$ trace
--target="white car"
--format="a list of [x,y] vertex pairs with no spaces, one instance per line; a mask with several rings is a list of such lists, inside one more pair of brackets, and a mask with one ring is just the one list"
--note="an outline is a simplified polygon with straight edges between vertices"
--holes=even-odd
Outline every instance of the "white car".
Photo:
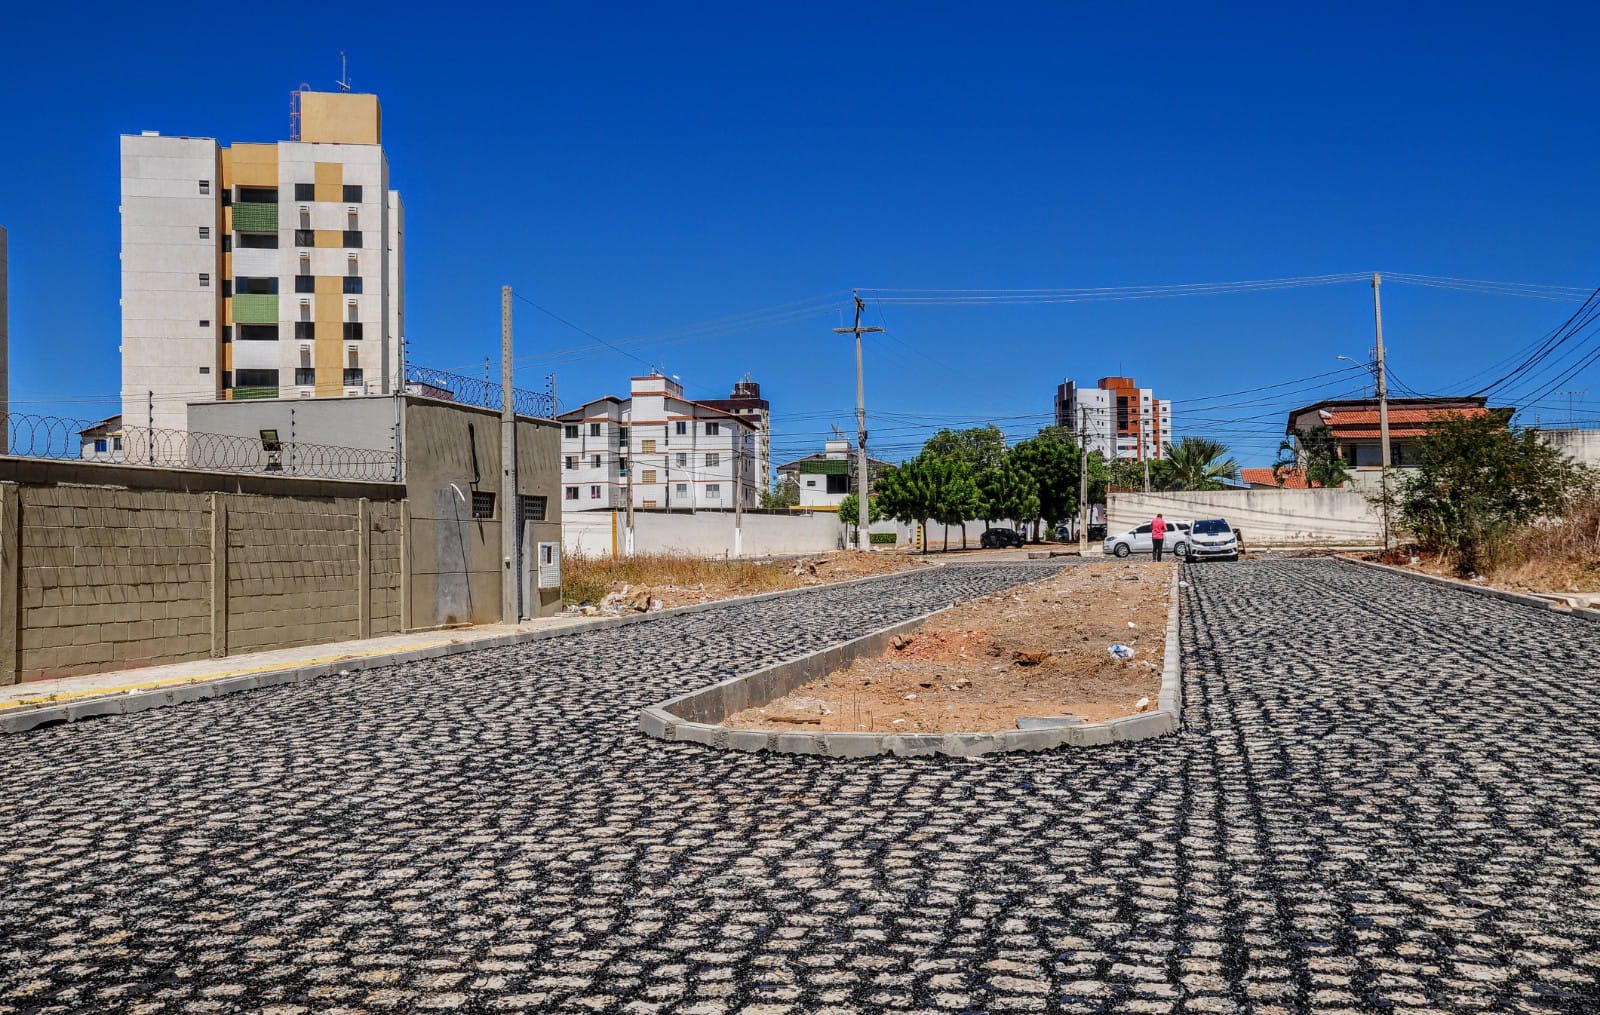
[[[1103,544],[1103,552],[1123,559],[1134,553],[1151,553],[1153,549],[1150,522],[1122,534],[1108,535]],[[1186,558],[1190,551],[1190,522],[1169,520],[1166,524],[1166,530],[1163,540],[1163,552],[1170,552],[1180,558]]]
[[1237,535],[1225,519],[1195,520],[1191,530],[1188,560],[1215,559],[1239,560],[1239,547]]

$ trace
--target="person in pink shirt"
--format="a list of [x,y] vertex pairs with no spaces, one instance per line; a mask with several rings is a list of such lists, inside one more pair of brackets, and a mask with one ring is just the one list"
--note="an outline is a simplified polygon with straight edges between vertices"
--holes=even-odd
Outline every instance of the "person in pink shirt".
[[1163,545],[1167,527],[1162,515],[1158,513],[1152,521],[1151,526],[1152,553],[1154,562],[1160,562],[1163,558]]

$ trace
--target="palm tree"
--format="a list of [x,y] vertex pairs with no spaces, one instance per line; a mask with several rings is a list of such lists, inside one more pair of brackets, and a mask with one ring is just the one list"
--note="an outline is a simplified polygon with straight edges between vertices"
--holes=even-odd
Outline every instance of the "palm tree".
[[1205,438],[1185,437],[1178,445],[1168,445],[1168,454],[1158,465],[1152,478],[1157,481],[1161,489],[1177,491],[1215,490],[1224,488],[1223,480],[1236,474],[1238,467],[1232,458],[1227,457],[1228,449],[1222,444]]
[[1319,485],[1330,488],[1342,487],[1350,478],[1349,468],[1339,452],[1339,448],[1330,428],[1324,424],[1307,429],[1297,430],[1293,440],[1285,439],[1279,446],[1279,458],[1273,465],[1275,479],[1282,485],[1285,476],[1303,467],[1308,485]]

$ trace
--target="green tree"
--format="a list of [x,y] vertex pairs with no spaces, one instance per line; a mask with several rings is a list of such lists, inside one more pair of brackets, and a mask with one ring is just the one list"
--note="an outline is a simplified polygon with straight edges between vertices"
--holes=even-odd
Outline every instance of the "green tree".
[[1433,431],[1419,442],[1416,469],[1402,481],[1398,498],[1405,522],[1423,548],[1453,556],[1462,574],[1486,572],[1493,564],[1494,548],[1511,527],[1540,518],[1558,515],[1591,484],[1586,470],[1546,443],[1530,428],[1508,427],[1496,416],[1460,417],[1442,419]]
[[1004,434],[997,426],[991,424],[986,426],[959,430],[942,429],[925,443],[921,454],[965,463],[974,475],[979,475],[1002,464],[1007,459],[1008,451]]
[[1009,462],[1030,476],[1037,488],[1038,514],[1035,518],[1035,540],[1039,534],[1038,518],[1052,523],[1071,516],[1077,510],[1079,473],[1079,450],[1063,428],[1046,428],[1035,437],[1018,443],[1012,450]]
[[1038,518],[1040,511],[1038,485],[1030,473],[1013,463],[1008,462],[981,474],[978,479],[982,504],[981,515],[987,523],[997,518],[1014,520],[1020,524]]
[[[848,532],[858,528],[859,514],[859,500],[857,494],[853,492],[846,495],[839,507],[839,516],[846,526]],[[869,525],[878,521],[883,517],[879,497],[869,494],[868,503],[868,517]],[[852,535],[851,539],[852,545],[855,539]]]
[[926,531],[930,522],[937,521],[945,525],[960,524],[978,514],[980,496],[969,469],[959,462],[920,454],[883,475],[879,485],[878,498],[883,514],[904,522],[922,524],[924,528],[923,553],[927,547]]
[[1164,457],[1152,463],[1152,484],[1161,490],[1176,491],[1198,491],[1222,489],[1225,485],[1223,480],[1234,476],[1238,470],[1237,462],[1227,456],[1228,450],[1224,445],[1208,439],[1196,437],[1186,437],[1176,445],[1168,445]]
[[1308,483],[1330,488],[1342,487],[1350,480],[1349,467],[1340,454],[1338,445],[1330,428],[1324,425],[1297,430],[1293,439],[1285,439],[1278,448],[1279,458],[1273,465],[1274,477],[1281,487],[1284,476],[1304,466]]
[[770,490],[763,490],[760,495],[760,509],[765,510],[773,510],[782,511],[799,504],[799,486],[796,480],[791,476],[779,479]]

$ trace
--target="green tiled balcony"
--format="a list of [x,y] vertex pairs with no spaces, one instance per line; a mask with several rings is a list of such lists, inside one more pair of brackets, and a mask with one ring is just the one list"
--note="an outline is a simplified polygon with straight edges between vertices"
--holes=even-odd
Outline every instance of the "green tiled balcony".
[[232,297],[233,309],[233,323],[238,324],[277,324],[279,320],[279,296],[270,294],[236,294]]
[[237,232],[276,232],[278,228],[278,205],[270,203],[259,203],[237,202],[232,205],[232,229]]
[[275,399],[279,397],[279,388],[275,386],[251,386],[247,387],[236,387],[232,389],[234,400]]

